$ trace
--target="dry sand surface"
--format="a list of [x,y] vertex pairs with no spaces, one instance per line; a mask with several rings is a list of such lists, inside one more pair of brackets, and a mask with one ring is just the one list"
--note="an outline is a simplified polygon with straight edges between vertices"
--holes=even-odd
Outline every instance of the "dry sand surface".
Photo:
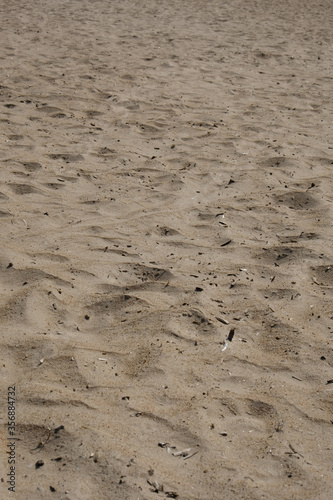
[[[182,0],[89,0],[1,1],[1,181],[0,185],[1,249],[1,332],[0,347],[1,499],[125,500],[327,499],[332,498],[333,362],[332,138],[333,54],[332,50],[333,8],[331,0]],[[16,494],[8,492],[7,388],[16,386]]]

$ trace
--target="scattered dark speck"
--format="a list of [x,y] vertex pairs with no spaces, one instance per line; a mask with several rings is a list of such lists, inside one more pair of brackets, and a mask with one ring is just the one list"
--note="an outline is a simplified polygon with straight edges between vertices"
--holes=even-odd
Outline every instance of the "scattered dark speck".
[[227,241],[221,244],[221,248],[222,247],[226,246],[231,243],[231,240],[227,240]]
[[231,342],[233,339],[235,333],[235,329],[231,329],[228,335],[227,340]]

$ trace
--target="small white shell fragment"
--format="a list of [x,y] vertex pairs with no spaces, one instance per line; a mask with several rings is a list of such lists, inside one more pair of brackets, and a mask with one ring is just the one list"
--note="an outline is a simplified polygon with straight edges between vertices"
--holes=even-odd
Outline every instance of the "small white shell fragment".
[[228,346],[228,343],[226,339],[223,343],[222,352],[226,350]]
[[98,451],[97,451],[90,453],[89,458],[93,458],[93,460],[96,464],[98,461]]
[[98,358],[99,361],[103,361],[107,362],[107,359],[103,358]]
[[186,449],[181,451],[175,452],[174,451],[173,456],[188,456],[188,455],[191,450],[191,448]]

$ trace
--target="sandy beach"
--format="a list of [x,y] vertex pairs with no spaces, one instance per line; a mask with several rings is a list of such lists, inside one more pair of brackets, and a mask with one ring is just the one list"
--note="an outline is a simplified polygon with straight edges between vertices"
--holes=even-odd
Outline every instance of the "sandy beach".
[[[333,168],[332,98],[333,94],[333,3],[328,0],[228,0],[145,0],[79,0],[2,1],[0,40],[1,73],[0,280],[1,286],[0,397],[0,497],[30,500],[150,500],[174,498],[181,500],[331,500],[333,485],[333,349],[333,232],[332,228]],[[11,435],[8,420],[15,423]]]

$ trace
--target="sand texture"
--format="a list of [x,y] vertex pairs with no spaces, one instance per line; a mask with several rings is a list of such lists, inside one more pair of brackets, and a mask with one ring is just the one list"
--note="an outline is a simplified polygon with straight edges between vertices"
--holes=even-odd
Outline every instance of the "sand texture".
[[[329,0],[146,0],[13,0],[1,3],[0,53],[1,57],[0,114],[1,125],[0,236],[1,329],[0,346],[1,499],[144,500],[176,498],[180,500],[328,500],[332,499],[333,361],[333,233],[332,229],[333,169],[332,99],[333,95],[333,3]],[[7,388],[16,386],[16,495],[8,493]]]

